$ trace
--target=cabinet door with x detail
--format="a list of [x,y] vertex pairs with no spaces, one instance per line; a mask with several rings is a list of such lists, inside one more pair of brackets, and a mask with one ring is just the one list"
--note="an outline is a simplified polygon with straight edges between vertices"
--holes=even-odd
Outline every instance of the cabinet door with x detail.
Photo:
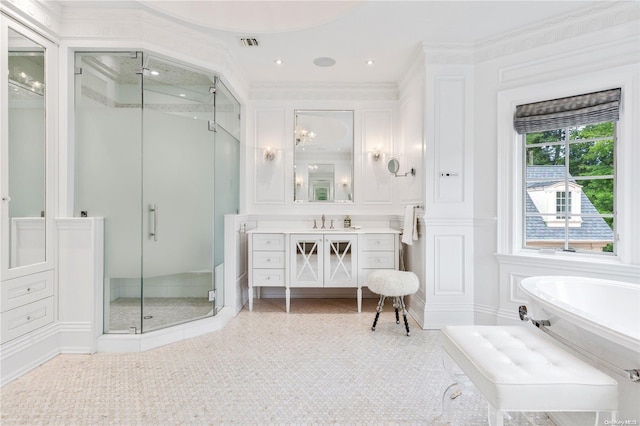
[[324,255],[322,234],[292,234],[290,242],[290,265],[289,270],[291,287],[323,287],[323,259]]
[[357,243],[358,239],[356,234],[324,234],[324,287],[357,287],[357,279],[358,275],[357,260],[358,256]]

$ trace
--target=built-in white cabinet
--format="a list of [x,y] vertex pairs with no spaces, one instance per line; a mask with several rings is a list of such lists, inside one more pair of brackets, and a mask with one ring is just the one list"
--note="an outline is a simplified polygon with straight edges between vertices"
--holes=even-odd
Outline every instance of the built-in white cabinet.
[[5,71],[0,76],[2,113],[0,119],[0,282],[1,295],[0,313],[2,353],[12,352],[7,342],[15,343],[14,347],[28,347],[28,342],[18,342],[18,338],[28,339],[31,333],[55,322],[54,273],[55,261],[53,251],[54,231],[55,169],[54,163],[56,130],[56,96],[57,48],[51,41],[8,17],[0,15],[0,69]]
[[286,311],[290,312],[290,288],[356,288],[358,312],[362,309],[362,287],[366,285],[368,275],[371,271],[379,269],[398,269],[399,261],[398,254],[399,250],[398,231],[389,229],[374,231],[360,230],[356,231],[278,232],[268,232],[257,230],[249,231],[248,257],[249,261],[249,310],[253,309],[254,286],[259,298],[261,287],[280,287],[285,289]]

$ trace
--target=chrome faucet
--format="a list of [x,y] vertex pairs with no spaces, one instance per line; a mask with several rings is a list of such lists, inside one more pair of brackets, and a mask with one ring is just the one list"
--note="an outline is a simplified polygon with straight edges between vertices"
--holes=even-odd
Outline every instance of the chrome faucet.
[[325,219],[326,219],[324,214],[323,213],[321,218],[322,224],[321,229],[326,229],[325,223]]

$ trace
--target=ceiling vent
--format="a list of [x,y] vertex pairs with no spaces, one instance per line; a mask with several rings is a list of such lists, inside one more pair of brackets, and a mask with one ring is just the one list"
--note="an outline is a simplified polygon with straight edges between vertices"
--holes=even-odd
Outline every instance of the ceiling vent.
[[258,47],[259,45],[257,38],[251,37],[242,37],[244,38],[240,38],[240,40],[241,44],[245,47]]

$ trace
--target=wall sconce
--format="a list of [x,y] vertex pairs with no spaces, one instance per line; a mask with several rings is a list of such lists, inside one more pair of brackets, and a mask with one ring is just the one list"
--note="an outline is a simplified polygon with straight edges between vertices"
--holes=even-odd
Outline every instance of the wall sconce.
[[379,161],[382,155],[382,153],[379,149],[375,149],[371,154],[371,159],[372,157],[373,161]]
[[341,185],[346,188],[349,184],[349,181],[347,179],[344,179],[341,181]]
[[295,184],[297,187],[301,187],[303,183],[302,179],[296,179]]
[[274,149],[270,147],[266,147],[264,151],[264,159],[268,161],[273,161],[275,158],[276,153]]

